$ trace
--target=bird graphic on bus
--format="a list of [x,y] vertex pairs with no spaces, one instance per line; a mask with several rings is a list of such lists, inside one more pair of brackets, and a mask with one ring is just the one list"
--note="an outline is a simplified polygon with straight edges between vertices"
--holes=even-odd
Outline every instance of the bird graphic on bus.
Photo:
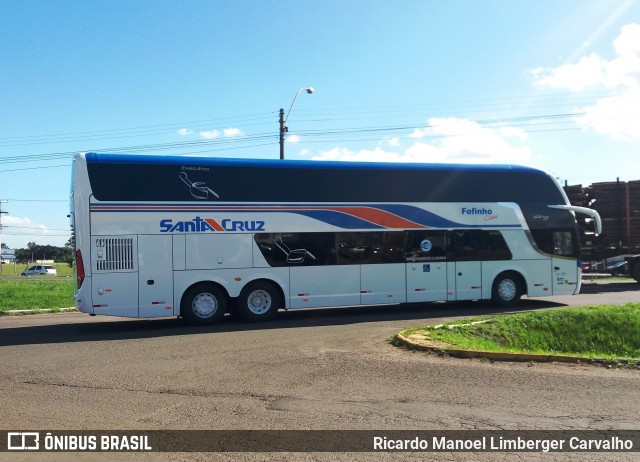
[[180,179],[188,186],[191,196],[197,199],[208,199],[210,195],[212,195],[219,199],[219,195],[216,193],[203,182],[198,181],[192,182],[188,177],[187,172],[180,172],[179,175]]

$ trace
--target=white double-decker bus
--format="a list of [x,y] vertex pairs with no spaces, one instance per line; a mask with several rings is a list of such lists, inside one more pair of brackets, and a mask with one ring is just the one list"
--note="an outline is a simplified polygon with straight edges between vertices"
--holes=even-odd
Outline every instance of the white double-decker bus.
[[523,294],[533,297],[578,293],[582,274],[575,212],[586,214],[593,220],[596,234],[600,232],[600,218],[594,210],[571,206],[561,187],[550,175],[538,170],[518,166],[323,162],[85,153],[74,158],[71,198],[71,219],[75,238],[77,287],[75,298],[76,308],[89,314],[134,317],[180,316],[195,324],[215,323],[232,310],[248,321],[269,320],[279,309],[487,299],[500,306],[515,305]]

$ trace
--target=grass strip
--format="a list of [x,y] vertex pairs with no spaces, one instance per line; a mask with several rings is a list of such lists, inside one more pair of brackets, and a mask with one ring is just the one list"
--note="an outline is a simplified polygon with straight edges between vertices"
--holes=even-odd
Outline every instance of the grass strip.
[[[427,331],[431,339],[445,342],[456,348],[486,351],[572,355],[596,358],[640,358],[640,303],[630,303],[622,305],[603,305],[530,312],[469,319],[444,325],[439,328],[429,327],[408,329],[402,332],[404,336],[420,330]],[[469,323],[486,319],[487,322],[471,325]]]
[[0,280],[0,311],[35,309],[62,308],[74,306],[73,296],[75,287],[75,283],[73,280],[64,278],[49,278],[40,280]]

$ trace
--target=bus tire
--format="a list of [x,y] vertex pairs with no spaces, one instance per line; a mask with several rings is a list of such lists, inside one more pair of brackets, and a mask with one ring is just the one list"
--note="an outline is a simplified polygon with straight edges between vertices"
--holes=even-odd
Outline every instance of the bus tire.
[[207,283],[202,283],[191,287],[185,293],[182,298],[181,305],[181,315],[189,324],[196,325],[205,325],[214,324],[220,321],[224,316],[227,306],[227,298],[223,291],[215,285]]
[[523,293],[522,282],[521,277],[515,272],[508,271],[502,273],[497,276],[493,283],[492,290],[492,303],[500,307],[512,307],[517,305]]
[[279,292],[272,283],[265,281],[254,281],[245,286],[238,297],[236,311],[238,315],[246,321],[253,322],[264,321],[272,319],[276,314],[281,303]]

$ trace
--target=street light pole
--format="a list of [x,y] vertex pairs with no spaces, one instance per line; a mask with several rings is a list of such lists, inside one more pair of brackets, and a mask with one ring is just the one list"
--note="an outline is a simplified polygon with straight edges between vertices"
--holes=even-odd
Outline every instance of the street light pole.
[[279,132],[280,154],[280,160],[284,159],[284,137],[286,132],[288,132],[288,128],[286,124],[289,116],[297,98],[300,93],[304,90],[309,94],[311,94],[315,91],[313,87],[303,87],[298,90],[295,96],[285,117],[283,107],[279,111]]

